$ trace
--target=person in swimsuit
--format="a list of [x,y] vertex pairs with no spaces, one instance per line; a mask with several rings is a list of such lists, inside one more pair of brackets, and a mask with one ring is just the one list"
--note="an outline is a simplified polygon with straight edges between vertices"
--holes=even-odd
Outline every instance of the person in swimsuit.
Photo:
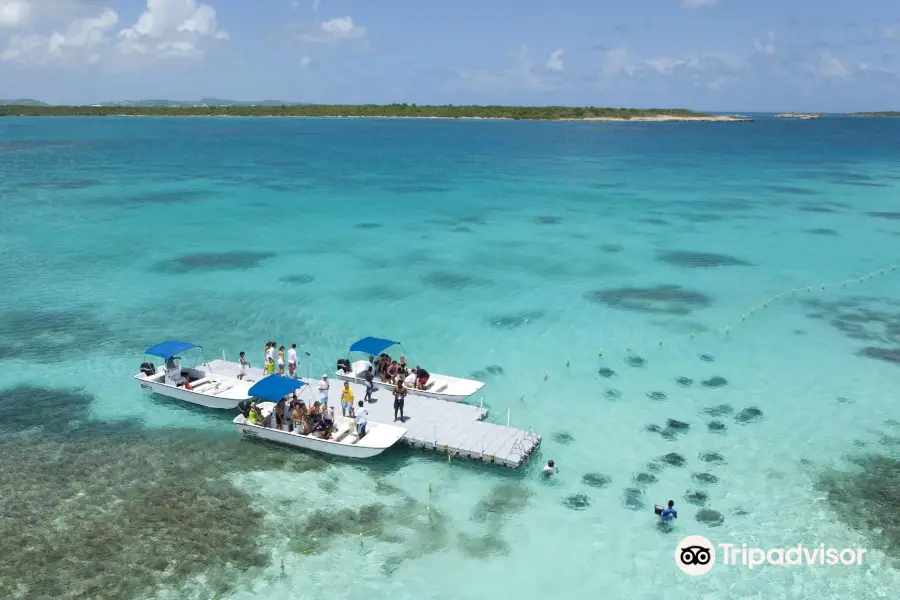
[[305,403],[299,402],[293,407],[292,419],[295,424],[295,430],[298,434],[305,435],[308,431],[307,412]]
[[404,384],[402,378],[396,378],[393,391],[394,399],[394,421],[398,421],[398,412],[399,414],[399,418],[402,423],[404,416],[403,412],[404,410],[405,398],[407,393],[407,389]]
[[284,354],[285,354],[284,346],[281,346],[278,350],[277,354],[278,374],[283,376],[284,374],[285,362],[285,358]]

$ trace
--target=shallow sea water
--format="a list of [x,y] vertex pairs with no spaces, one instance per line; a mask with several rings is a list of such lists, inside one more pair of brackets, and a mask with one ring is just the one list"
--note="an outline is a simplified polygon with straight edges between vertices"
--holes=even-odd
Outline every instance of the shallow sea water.
[[[900,121],[833,118],[801,123],[762,118],[753,124],[650,124],[202,118],[0,119],[0,307],[0,406],[20,416],[0,430],[0,488],[6,522],[0,597],[294,598],[474,598],[515,596],[524,599],[598,593],[617,598],[888,598],[899,583],[900,529],[881,511],[897,480],[874,475],[852,461],[868,454],[896,459],[900,429],[895,401],[900,367],[900,261]],[[240,440],[226,416],[143,395],[131,379],[147,346],[166,338],[201,342],[211,358],[244,350],[257,363],[268,338],[311,352],[311,374],[330,373],[350,342],[366,334],[402,340],[407,357],[433,371],[483,377],[492,419],[535,428],[545,437],[538,456],[517,472],[399,448],[369,463],[334,462]],[[705,577],[688,578],[674,566],[674,547],[686,535],[766,547],[803,545],[870,548],[862,567],[716,568]],[[680,512],[673,532],[658,531],[651,507],[672,498]],[[723,522],[700,522],[687,494],[700,491]],[[548,483],[537,472],[552,457],[561,473]],[[679,468],[658,460],[673,451],[686,460]],[[762,412],[756,420],[737,416],[751,406]],[[667,418],[689,424],[688,430],[667,429]],[[866,489],[851,476],[863,471]]]

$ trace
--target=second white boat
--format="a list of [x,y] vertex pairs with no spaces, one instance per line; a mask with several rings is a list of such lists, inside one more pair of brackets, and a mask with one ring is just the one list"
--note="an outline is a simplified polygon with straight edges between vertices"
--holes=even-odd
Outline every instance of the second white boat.
[[400,426],[368,422],[361,438],[357,432],[356,419],[335,415],[335,430],[328,438],[320,438],[313,434],[304,435],[296,431],[291,432],[276,428],[274,410],[277,402],[307,384],[300,380],[272,374],[257,383],[248,391],[253,398],[262,399],[258,404],[261,411],[263,420],[262,424],[251,423],[247,414],[241,413],[232,421],[238,430],[245,435],[320,453],[350,458],[362,459],[377,456],[401,440],[406,434],[407,430]]
[[[414,384],[414,378],[406,380],[405,385],[410,395],[415,395],[455,402],[460,402],[478,392],[484,386],[483,382],[439,374],[430,373],[428,379],[423,388],[417,388]],[[371,363],[365,359],[352,362],[348,359],[343,359],[338,362],[337,378],[357,384],[365,385],[365,380],[363,376]],[[377,357],[386,350],[395,345],[400,346],[400,342],[374,337],[367,337],[359,340],[350,346],[349,353],[357,352]],[[393,389],[393,383],[389,381],[383,381],[376,376],[373,381],[375,389]]]

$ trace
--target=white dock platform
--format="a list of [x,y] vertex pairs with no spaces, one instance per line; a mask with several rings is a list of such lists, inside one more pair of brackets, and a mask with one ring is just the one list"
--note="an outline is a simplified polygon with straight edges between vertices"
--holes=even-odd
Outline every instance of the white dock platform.
[[[542,442],[541,436],[531,428],[524,430],[486,422],[487,410],[478,406],[410,395],[405,400],[403,425],[408,431],[402,441],[412,447],[435,451],[453,457],[460,457],[498,464],[514,469],[525,463]],[[393,397],[389,390],[374,390],[372,403],[366,403],[370,422],[394,424]],[[195,368],[235,378],[240,372],[240,364],[222,360],[214,360]],[[343,383],[330,373],[329,405],[340,412],[340,396]],[[309,391],[303,391],[298,395],[306,400],[318,398],[318,379],[307,381],[305,376],[302,380],[309,384]],[[257,381],[266,376],[261,369],[249,367],[246,380]],[[364,398],[365,391],[362,385],[351,384],[356,402]]]

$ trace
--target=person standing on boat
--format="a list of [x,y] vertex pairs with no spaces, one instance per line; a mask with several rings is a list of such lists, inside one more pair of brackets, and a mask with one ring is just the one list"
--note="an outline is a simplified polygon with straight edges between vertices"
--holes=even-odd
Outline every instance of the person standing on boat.
[[402,422],[404,417],[403,410],[404,412],[405,397],[407,393],[407,389],[404,384],[403,379],[398,377],[395,381],[393,392],[394,398],[394,421],[398,421],[398,411],[399,413],[399,418]]
[[341,393],[341,404],[343,417],[344,416],[354,417],[354,395],[349,383],[345,381]]
[[278,350],[277,354],[278,374],[282,376],[284,375],[285,361],[285,350],[283,345]]
[[285,406],[285,399],[281,398],[278,402],[275,407],[275,415],[276,429],[280,431],[282,430],[284,422]]
[[355,413],[355,417],[358,437],[360,439],[365,435],[367,422],[368,411],[365,407],[364,403],[361,399],[358,404],[358,408]]
[[292,344],[291,348],[288,352],[288,371],[290,377],[296,378],[297,355],[296,348],[296,344]]
[[323,407],[327,409],[328,398],[330,387],[327,374],[323,374],[322,378],[317,387],[319,394],[319,401]]

